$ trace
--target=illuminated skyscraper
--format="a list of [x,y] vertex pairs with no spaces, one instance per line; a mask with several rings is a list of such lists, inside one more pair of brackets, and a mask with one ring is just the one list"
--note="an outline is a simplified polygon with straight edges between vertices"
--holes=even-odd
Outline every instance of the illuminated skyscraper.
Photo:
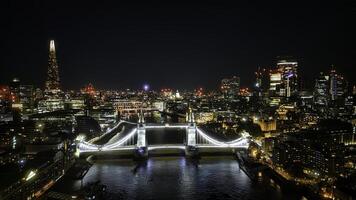
[[270,103],[271,106],[274,106],[279,105],[282,96],[284,96],[283,90],[281,90],[282,82],[282,73],[277,69],[273,69],[275,70],[270,70],[269,77],[270,78],[269,83],[269,96],[271,100]]
[[47,77],[45,85],[45,93],[48,94],[58,94],[60,91],[60,83],[58,67],[56,56],[56,53],[54,40],[51,40],[50,42],[49,55],[48,66]]
[[278,70],[271,70],[269,75],[270,80],[269,81],[270,84],[269,89],[271,94],[269,95],[274,96],[284,96],[280,94],[280,86],[282,83],[282,73]]
[[281,79],[282,79],[280,91],[281,96],[289,97],[294,94],[298,94],[298,72],[297,74],[298,63],[294,59],[288,58],[282,58],[277,61],[277,69],[281,74]]
[[336,100],[340,98],[344,95],[346,89],[345,88],[345,84],[346,86],[344,79],[342,75],[337,74],[336,70],[332,69],[330,72],[330,82],[329,91],[331,98],[331,100]]
[[319,76],[316,80],[315,82],[314,93],[314,100],[316,105],[326,106],[328,103],[328,86],[329,76],[328,76],[321,72]]
[[261,96],[268,90],[269,86],[269,71],[265,68],[260,68],[260,66],[256,72],[255,71],[256,81],[254,87],[257,94],[257,96]]
[[237,96],[239,92],[240,86],[240,78],[236,76],[231,77],[233,78],[226,78],[221,81],[221,90],[224,95],[230,98]]
[[11,103],[19,103],[20,99],[20,80],[18,78],[14,78],[10,83],[10,89],[11,99]]

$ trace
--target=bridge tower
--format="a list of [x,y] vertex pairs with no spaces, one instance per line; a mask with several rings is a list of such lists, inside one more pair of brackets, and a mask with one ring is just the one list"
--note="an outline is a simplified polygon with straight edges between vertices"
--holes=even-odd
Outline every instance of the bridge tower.
[[186,155],[191,156],[195,156],[197,155],[196,142],[196,132],[197,134],[196,126],[194,118],[194,113],[193,113],[191,108],[189,108],[189,112],[186,115],[186,120],[188,124],[188,126],[186,129]]
[[189,113],[188,111],[187,116],[186,118],[188,123],[187,132],[187,146],[196,146],[196,126],[194,118],[194,115],[190,107],[189,109]]
[[146,132],[144,116],[142,109],[141,108],[139,115],[138,113],[139,120],[138,118],[137,131],[137,138],[136,153],[136,157],[139,158],[146,158],[148,155],[146,137]]

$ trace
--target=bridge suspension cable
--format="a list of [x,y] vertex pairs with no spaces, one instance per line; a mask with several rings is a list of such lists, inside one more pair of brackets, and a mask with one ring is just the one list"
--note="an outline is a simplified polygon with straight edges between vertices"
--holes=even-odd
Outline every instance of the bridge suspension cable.
[[106,132],[99,137],[96,137],[88,141],[89,143],[93,143],[105,137],[106,135],[110,134],[120,126],[121,124],[125,123],[133,125],[135,125],[138,123],[135,123],[123,120],[121,120],[111,128],[107,129]]
[[199,135],[203,138],[210,142],[212,144],[217,145],[215,146],[229,147],[233,147],[241,145],[246,142],[247,139],[242,137],[232,141],[226,142],[219,141],[216,139],[214,139],[206,134],[199,128],[196,129],[198,134]]
[[[137,136],[138,128],[133,128],[127,135],[120,139],[112,143],[108,143],[103,145],[96,145],[88,142],[82,141],[79,143],[79,147],[80,151],[86,152],[99,151],[106,151],[124,149],[129,147],[132,149],[137,145],[135,139],[136,134]],[[207,134],[202,130],[196,126],[196,137],[198,142],[197,145],[198,148],[210,148],[214,147],[229,148],[234,148],[239,147],[246,148],[248,147],[249,139],[243,136],[235,140],[230,141],[226,142],[220,141],[212,137]],[[159,128],[165,128],[170,127],[169,125],[159,126],[151,126],[145,127],[154,129]],[[165,145],[158,146],[156,145],[150,149],[164,148],[166,147],[168,148],[168,145]],[[177,128],[188,127],[184,125],[172,125]],[[173,145],[172,146],[181,148],[183,147],[179,145]],[[118,126],[117,124],[115,127],[111,129],[111,130]],[[172,145],[169,146],[170,148]]]
[[100,148],[103,150],[109,150],[120,146],[126,142],[137,133],[137,128],[134,128],[131,132],[120,140],[115,143],[107,145],[104,145]]

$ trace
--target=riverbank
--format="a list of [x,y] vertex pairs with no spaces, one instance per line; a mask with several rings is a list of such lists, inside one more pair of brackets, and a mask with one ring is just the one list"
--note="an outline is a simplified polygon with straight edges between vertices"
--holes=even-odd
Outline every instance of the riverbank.
[[283,185],[283,188],[291,192],[295,192],[303,195],[304,199],[322,199],[319,195],[313,192],[308,186],[304,185],[298,184],[294,181],[286,179],[286,178],[277,172],[272,168],[268,165],[263,164],[253,160],[253,159],[248,158],[246,155],[244,156],[238,153],[236,155],[236,159],[239,164],[240,168],[246,173],[251,180],[255,181],[260,177],[262,173],[271,179],[271,183],[277,185],[277,187],[280,187],[280,185]]

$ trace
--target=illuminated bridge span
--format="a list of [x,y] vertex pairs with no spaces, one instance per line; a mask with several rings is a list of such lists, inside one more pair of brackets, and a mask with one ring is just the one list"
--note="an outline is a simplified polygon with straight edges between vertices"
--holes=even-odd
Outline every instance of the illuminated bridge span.
[[[208,149],[244,149],[248,148],[250,140],[249,140],[248,136],[244,135],[238,139],[226,142],[224,141],[220,141],[206,133],[195,124],[193,114],[189,113],[187,116],[187,123],[173,124],[149,124],[144,123],[144,119],[142,113],[139,117],[139,122],[137,123],[137,127],[133,128],[126,134],[120,133],[113,137],[116,137],[115,141],[111,140],[108,143],[101,145],[94,144],[90,142],[80,141],[78,145],[78,149],[80,153],[101,152],[106,152],[123,151],[132,150],[142,154],[146,154],[150,151],[158,149],[178,149],[185,150],[188,154],[199,150]],[[185,129],[186,137],[184,144],[167,144],[153,145],[147,144],[146,133],[148,129]]]

